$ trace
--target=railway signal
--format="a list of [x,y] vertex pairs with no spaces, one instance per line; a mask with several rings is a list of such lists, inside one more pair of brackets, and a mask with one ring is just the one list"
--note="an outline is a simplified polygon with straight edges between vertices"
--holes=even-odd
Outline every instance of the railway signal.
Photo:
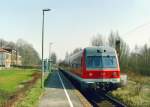
[[115,46],[117,53],[119,62],[120,64],[120,40],[118,40],[120,39],[116,40]]

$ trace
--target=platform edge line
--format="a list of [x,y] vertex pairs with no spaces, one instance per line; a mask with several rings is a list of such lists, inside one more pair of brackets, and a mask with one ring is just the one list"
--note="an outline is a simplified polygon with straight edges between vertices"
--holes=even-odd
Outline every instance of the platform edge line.
[[64,91],[67,97],[68,101],[70,105],[70,107],[74,107],[68,94],[65,86],[62,79],[61,78],[59,72],[57,72],[58,76],[59,76],[59,80],[60,80],[62,85],[64,89]]

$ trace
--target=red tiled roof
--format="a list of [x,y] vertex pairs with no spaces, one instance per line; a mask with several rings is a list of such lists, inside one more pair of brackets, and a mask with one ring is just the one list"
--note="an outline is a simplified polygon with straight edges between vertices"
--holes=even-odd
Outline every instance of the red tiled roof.
[[0,48],[0,52],[8,52],[8,51],[2,48]]

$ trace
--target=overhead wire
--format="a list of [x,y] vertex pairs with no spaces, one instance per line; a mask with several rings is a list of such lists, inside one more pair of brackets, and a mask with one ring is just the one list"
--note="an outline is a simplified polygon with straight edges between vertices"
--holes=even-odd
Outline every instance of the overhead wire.
[[136,27],[133,29],[123,34],[123,36],[127,36],[128,34],[132,33],[137,30],[146,26],[146,25],[150,25],[150,22],[146,22],[148,23],[145,23]]

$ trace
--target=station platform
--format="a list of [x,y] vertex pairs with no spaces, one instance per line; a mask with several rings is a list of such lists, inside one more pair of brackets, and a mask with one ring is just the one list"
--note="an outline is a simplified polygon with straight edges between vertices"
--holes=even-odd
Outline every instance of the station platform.
[[76,90],[72,84],[70,82],[62,73],[63,72],[58,71],[54,71],[51,75],[50,78],[49,78],[47,83],[48,83],[45,87],[45,91],[42,97],[40,98],[39,105],[38,107],[91,107],[91,105],[78,90]]

